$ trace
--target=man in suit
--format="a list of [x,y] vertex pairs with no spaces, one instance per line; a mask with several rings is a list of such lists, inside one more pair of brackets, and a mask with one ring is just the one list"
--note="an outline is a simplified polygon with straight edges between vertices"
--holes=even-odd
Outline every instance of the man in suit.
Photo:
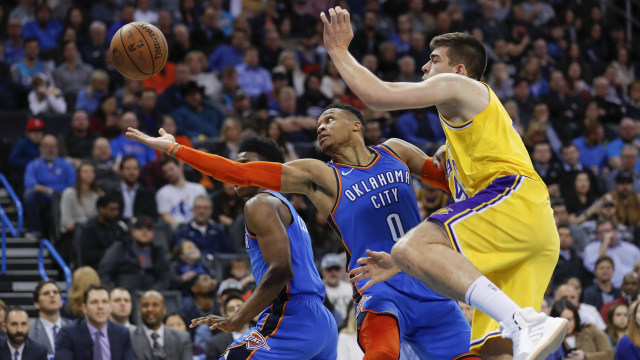
[[120,169],[122,177],[122,181],[117,188],[111,190],[110,195],[118,201],[120,210],[119,217],[128,222],[142,215],[150,217],[154,219],[157,217],[157,212],[156,201],[154,193],[141,186],[139,182],[140,174],[140,164],[137,158],[132,155],[124,156],[120,164]]
[[158,292],[154,290],[149,290],[142,295],[139,301],[140,305],[140,313],[143,324],[134,331],[131,331],[131,340],[136,360],[190,360],[193,358],[192,351],[192,343],[187,333],[179,332],[164,326],[163,319],[166,313],[166,309],[163,296]]
[[132,300],[129,290],[119,287],[112,289],[110,293],[110,298],[112,310],[110,318],[111,321],[118,323],[124,326],[128,329],[132,331],[136,329],[136,325],[130,324],[130,318],[132,310]]
[[85,316],[63,326],[56,340],[56,358],[68,360],[130,360],[134,359],[128,330],[124,326],[108,321],[111,311],[109,289],[102,285],[90,285],[83,295],[82,309]]
[[31,330],[29,333],[29,338],[34,341],[46,346],[48,354],[52,355],[55,354],[55,340],[61,328],[70,321],[62,317],[59,310],[63,307],[59,288],[54,280],[46,280],[39,283],[36,287],[33,293],[34,306],[39,311],[39,316],[30,323]]
[[29,320],[28,315],[25,311],[18,307],[13,307],[6,313],[5,320],[7,328],[6,341],[0,341],[0,359],[23,360],[47,360],[47,347],[28,338],[29,327]]
[[[236,338],[240,336],[249,329],[249,324],[245,324],[244,327],[235,332],[231,333],[221,331],[207,339],[204,344],[206,360],[216,360],[220,358],[227,348]],[[240,307],[244,302],[244,300],[240,294],[235,293],[231,293],[225,300],[221,308],[222,317],[231,317]],[[208,325],[200,325],[196,331],[196,338],[198,338],[198,334],[202,335],[202,331],[205,330],[211,334],[211,332],[208,328]]]

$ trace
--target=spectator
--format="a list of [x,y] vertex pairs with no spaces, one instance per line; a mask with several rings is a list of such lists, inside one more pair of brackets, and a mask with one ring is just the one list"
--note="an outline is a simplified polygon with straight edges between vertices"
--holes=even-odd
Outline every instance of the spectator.
[[3,61],[10,66],[19,62],[25,57],[25,52],[22,35],[23,29],[19,19],[15,18],[9,18],[7,25],[7,39],[4,43],[4,54]]
[[[634,119],[625,116],[620,122],[619,127],[619,136],[607,144],[607,151],[608,163],[611,168],[618,169],[621,167],[621,151],[625,145],[630,145],[635,147],[640,141],[640,137],[638,137]],[[636,166],[636,162],[632,165]]]
[[620,151],[620,155],[618,158],[620,164],[619,168],[615,168],[606,175],[605,182],[606,189],[604,190],[611,191],[616,188],[616,180],[619,175],[623,173],[630,174],[633,180],[633,184],[632,188],[634,193],[640,193],[640,171],[636,169],[638,162],[638,150],[633,144],[625,144]]
[[330,104],[330,99],[323,94],[320,89],[321,83],[321,72],[312,72],[307,77],[305,81],[305,92],[298,98],[297,108],[302,109],[306,109],[302,115],[318,118],[325,107]]
[[607,327],[605,332],[608,337],[614,351],[615,351],[618,343],[625,334],[630,322],[629,319],[629,306],[625,304],[619,303],[610,307],[607,316]]
[[168,61],[175,63],[182,63],[184,60],[186,52],[187,53],[194,49],[190,38],[190,34],[188,28],[183,24],[176,24],[173,28],[173,38],[171,42],[168,38],[169,48],[169,57]]
[[120,176],[117,172],[116,159],[111,154],[111,148],[108,139],[100,137],[95,140],[90,161],[93,165],[96,172],[96,175],[98,186],[102,189],[108,190],[120,183]]
[[640,80],[634,80],[628,87],[628,96],[624,104],[625,108],[625,115],[634,119],[640,119]]
[[280,55],[278,61],[278,65],[273,69],[284,70],[287,76],[288,81],[288,85],[294,87],[296,95],[301,95],[304,91],[304,81],[306,77],[305,73],[300,69],[299,63],[294,53],[290,51],[283,51]]
[[140,165],[143,166],[149,162],[152,162],[156,160],[156,155],[153,149],[128,138],[124,134],[128,128],[138,128],[139,123],[136,115],[134,112],[128,111],[122,115],[118,122],[118,126],[120,130],[120,135],[110,141],[112,153],[115,157],[120,158],[124,157],[128,155],[132,155],[136,157]]
[[34,319],[30,324],[32,328],[29,334],[30,339],[47,347],[47,354],[51,355],[55,355],[55,340],[62,326],[66,325],[70,321],[61,316],[62,300],[59,287],[54,280],[47,280],[45,281],[40,281],[33,292],[34,307],[38,310],[38,317]]
[[581,325],[579,313],[575,306],[567,299],[562,299],[553,305],[551,312],[551,317],[561,317],[569,320],[569,326],[563,343],[557,351],[549,356],[547,359],[555,360],[576,358],[577,359],[611,359],[614,353],[608,340],[604,332],[589,324],[585,325]]
[[193,201],[193,219],[188,223],[181,225],[176,232],[175,239],[176,246],[181,240],[186,239],[191,240],[204,254],[231,253],[233,249],[224,228],[211,220],[211,217],[213,212],[211,199],[206,195],[197,195]]
[[623,224],[618,223],[615,216],[616,208],[616,199],[610,194],[606,194],[600,198],[599,202],[601,203],[597,215],[597,219],[586,221],[580,225],[586,235],[586,243],[594,242],[598,240],[596,228],[598,220],[610,220],[617,224],[617,228],[619,237],[619,240],[631,243],[634,243],[633,230]]
[[582,254],[584,247],[590,241],[588,241],[586,232],[578,225],[571,224],[569,220],[570,218],[564,199],[560,198],[552,201],[551,205],[554,212],[554,219],[557,226],[562,225],[568,225],[570,229],[574,244],[573,247],[578,254]]
[[183,165],[173,158],[168,158],[162,161],[162,170],[165,177],[169,183],[157,191],[156,196],[156,200],[159,214],[163,220],[174,228],[181,224],[185,224],[189,222],[193,219],[193,207],[195,198],[199,195],[206,195],[206,191],[202,185],[187,181],[184,176]]
[[244,201],[238,198],[234,185],[223,183],[222,188],[213,198],[213,213],[212,218],[218,223],[226,227],[231,226],[238,217],[243,213],[244,205]]
[[[229,333],[221,331],[211,337],[211,332],[206,325],[200,325],[196,331],[196,341],[199,339],[198,334],[203,333],[210,335],[204,341],[206,360],[212,360],[219,359],[224,353],[229,345],[249,330],[249,324],[246,324],[235,332]],[[230,294],[225,300],[221,307],[221,316],[227,318],[235,314],[240,307],[244,304],[244,300],[239,294]]]
[[70,124],[71,128],[69,132],[59,137],[60,145],[60,155],[66,158],[76,167],[78,167],[83,159],[87,158],[89,153],[91,155],[94,145],[94,143],[98,136],[94,132],[89,129],[89,119],[87,113],[82,110],[77,110],[73,112]]
[[23,43],[25,56],[23,60],[15,63],[11,66],[11,74],[14,82],[20,84],[25,89],[30,90],[32,85],[32,80],[35,75],[42,73],[48,76],[51,75],[52,67],[50,63],[39,60],[39,52],[40,54],[39,42],[37,38],[29,37],[31,38],[25,38]]
[[0,336],[5,337],[6,335],[6,322],[5,322],[7,311],[8,313],[8,307],[5,302],[0,299]]
[[50,113],[55,114],[61,114],[65,113],[67,109],[67,105],[62,93],[59,89],[49,83],[49,81],[45,74],[37,74],[32,77],[31,90],[28,95],[29,109],[33,115],[37,115]]
[[105,96],[109,86],[109,78],[107,74],[104,70],[94,70],[91,76],[91,82],[87,88],[80,90],[77,97],[76,105],[76,109],[84,110],[88,113],[94,113],[98,108],[99,103],[102,97]]
[[553,154],[551,146],[548,142],[539,142],[534,145],[531,158],[535,170],[549,188],[553,185],[557,187],[559,186],[562,169],[561,165],[553,159]]
[[514,93],[513,90],[514,80],[509,76],[507,65],[503,62],[498,62],[493,64],[490,71],[488,78],[488,83],[501,101],[504,101],[508,99],[513,97]]
[[173,260],[170,265],[171,277],[171,283],[170,287],[182,290],[183,294],[188,295],[188,285],[194,277],[200,274],[208,274],[213,277],[214,272],[201,256],[201,252],[195,244],[191,240],[183,239],[173,248],[172,255]]
[[[329,59],[327,62],[323,76],[321,80],[320,90],[327,98],[331,99],[335,96],[340,96],[344,94],[346,89],[346,85],[343,80],[342,80],[335,64]],[[276,69],[274,69],[272,73],[272,78],[274,82],[274,86],[275,88],[276,73]],[[280,68],[278,74],[280,76],[285,75],[286,80],[286,74]],[[413,65],[411,65],[411,73],[413,77]],[[399,67],[402,69],[402,66]]]
[[630,320],[626,333],[620,340],[617,346],[615,355],[617,360],[628,359],[640,359],[640,312],[638,309],[640,304],[637,300],[631,307],[629,316]]
[[640,288],[640,275],[633,271],[625,274],[621,287],[621,294],[620,298],[611,301],[604,304],[600,311],[600,313],[603,319],[607,319],[607,315],[611,307],[617,304],[623,304],[630,305],[638,299],[638,295]]
[[93,69],[91,65],[84,64],[79,58],[77,44],[72,41],[66,41],[62,47],[63,51],[64,62],[57,67],[53,73],[53,79],[55,83],[61,90],[65,97],[74,99],[77,93],[88,86],[91,79],[91,76]]
[[47,358],[47,347],[43,344],[33,341],[28,336],[30,328],[28,313],[20,307],[11,307],[6,314],[6,323],[7,327],[6,340],[2,338],[0,344],[0,356],[4,359],[42,360]]
[[112,310],[110,316],[110,320],[124,326],[129,330],[133,332],[137,329],[137,326],[130,323],[130,318],[132,311],[132,301],[131,296],[128,290],[120,287],[116,287],[110,291],[110,302]]
[[134,12],[133,20],[139,22],[143,22],[150,23],[156,25],[158,22],[158,13],[149,7],[149,0],[136,0],[137,6]]
[[630,227],[634,227],[640,224],[640,194],[633,192],[634,181],[634,177],[633,173],[625,172],[619,172],[616,177],[616,182],[615,189],[610,192],[615,201],[615,219],[620,223]]
[[271,122],[268,126],[266,136],[271,139],[275,140],[279,147],[283,149],[285,157],[285,162],[293,161],[298,159],[299,157],[294,148],[292,143],[288,142],[285,137],[285,133],[283,132],[282,127],[279,123],[275,122]]
[[361,59],[364,55],[369,54],[379,55],[380,51],[380,45],[387,40],[385,36],[381,32],[376,29],[377,21],[377,13],[368,10],[364,15],[363,25],[362,29],[355,31],[351,45],[350,51],[357,59]]
[[113,37],[118,30],[125,25],[134,21],[135,7],[132,3],[127,3],[122,6],[119,18],[111,24],[107,34],[107,43],[110,43]]
[[64,308],[65,313],[75,318],[83,316],[83,306],[82,308],[84,293],[91,285],[100,285],[100,280],[98,274],[91,266],[82,266],[77,268],[73,271],[71,287],[68,291],[68,300]]
[[336,323],[341,323],[347,319],[347,313],[350,302],[351,304],[352,291],[351,286],[343,280],[345,265],[340,255],[335,253],[328,253],[323,256],[321,264],[322,275],[326,290],[326,298],[333,306],[335,310],[334,315],[336,318]]
[[[83,46],[81,50],[82,57],[84,61],[95,69],[103,69],[107,66],[105,60],[108,48],[107,46],[106,37],[107,31],[105,23],[97,18],[92,16],[94,20],[89,27],[89,35],[90,35],[88,43]],[[106,0],[110,2],[114,0]]]
[[576,224],[580,224],[590,219],[597,214],[601,206],[601,201],[598,199],[594,190],[594,185],[591,181],[589,174],[591,173],[585,170],[577,172],[574,178],[573,187],[568,192],[566,199],[567,209],[570,214],[570,222]]
[[353,303],[349,303],[347,315],[339,330],[337,350],[338,358],[342,360],[359,360],[363,358],[364,354],[358,344],[357,337],[358,333],[357,318],[354,309]]
[[604,256],[611,257],[617,270],[613,275],[611,281],[613,286],[618,287],[622,284],[623,275],[632,270],[636,261],[640,260],[640,250],[633,244],[619,240],[618,231],[614,221],[607,219],[598,221],[596,228],[598,236],[598,241],[590,243],[585,247],[584,256],[585,267],[590,271],[595,271],[596,262]]
[[566,282],[569,278],[574,277],[578,278],[583,285],[589,284],[591,281],[591,277],[583,265],[583,260],[577,253],[573,246],[574,240],[569,225],[565,223],[557,225],[560,239],[560,256],[552,277],[552,281],[555,286]]
[[[241,139],[241,134],[242,126],[240,122],[234,118],[226,118],[222,125],[220,137],[211,147],[214,154],[230,159],[235,159],[237,156],[238,145]],[[246,108],[250,108],[248,95],[243,90],[239,90],[237,97],[242,95],[242,99],[235,101],[237,102],[246,100],[247,103]],[[243,114],[237,114],[239,118]],[[261,124],[254,124],[259,126]],[[248,124],[249,126],[253,124]]]
[[280,92],[279,96],[280,110],[270,112],[273,121],[279,123],[286,134],[287,141],[296,142],[308,142],[315,138],[316,126],[316,119],[308,116],[304,116],[302,112],[297,109],[296,102],[296,94],[294,89],[290,87],[285,87]]
[[225,44],[219,46],[214,50],[209,59],[209,70],[220,73],[226,68],[230,66],[235,66],[242,63],[245,50],[249,44],[249,40],[247,32],[237,29],[232,33],[229,45]]
[[318,37],[316,32],[310,27],[309,27],[303,32],[295,53],[300,69],[306,74],[318,71],[323,67],[327,57],[325,49],[318,46]]
[[176,109],[185,104],[182,93],[190,79],[190,67],[183,63],[177,63],[175,70],[175,80],[173,84],[168,87],[165,91],[160,94],[157,101],[160,110],[166,113],[168,113]]
[[118,201],[120,211],[119,217],[127,221],[131,221],[140,216],[145,216],[155,218],[157,215],[156,201],[153,193],[140,185],[140,165],[138,159],[132,155],[126,155],[120,163],[120,172],[122,176],[122,180],[117,187],[110,191],[110,196]]
[[111,139],[121,134],[117,126],[119,116],[118,101],[115,95],[111,94],[106,94],[101,98],[97,108],[90,118],[89,129],[105,137]]
[[94,2],[91,8],[91,18],[104,23],[110,24],[119,17],[120,9],[120,5],[114,0],[102,0],[104,1]]
[[218,102],[221,95],[222,85],[216,74],[207,71],[207,59],[202,51],[193,50],[187,53],[185,57],[185,64],[189,65],[190,75],[190,79],[203,89],[204,98],[207,102],[216,103]]
[[241,63],[236,65],[235,68],[238,75],[238,85],[249,94],[252,98],[256,98],[261,95],[266,95],[272,91],[273,87],[269,71],[259,65],[259,55],[258,50],[254,47],[249,47],[244,54],[244,61]]
[[548,105],[551,118],[567,122],[574,121],[584,105],[582,99],[578,96],[572,95],[568,93],[568,84],[562,71],[556,70],[551,73],[549,83],[550,91],[548,95],[544,98],[544,102]]
[[40,48],[43,50],[41,56],[45,59],[53,59],[54,52],[58,45],[58,41],[62,32],[62,26],[58,21],[51,19],[51,11],[49,7],[45,2],[36,8],[35,15],[35,20],[25,23],[23,31],[23,38],[35,37],[39,40]]
[[162,248],[153,242],[154,234],[153,221],[149,217],[140,216],[132,225],[130,237],[122,241],[114,242],[108,249],[99,264],[99,271],[102,282],[107,285],[122,287],[130,291],[154,289],[162,290],[168,288],[168,263]]
[[400,73],[397,78],[397,82],[417,82],[421,81],[421,77],[417,75],[415,70],[416,66],[414,58],[408,55],[405,55],[398,60],[398,64]]
[[10,171],[9,175],[15,184],[19,184],[23,182],[24,178],[24,174],[27,164],[40,156],[40,152],[39,148],[44,135],[44,131],[45,125],[41,118],[30,118],[26,125],[25,132],[25,137],[17,141],[13,147],[9,156],[9,165],[12,170]]
[[186,104],[171,112],[176,122],[180,133],[189,136],[194,141],[200,137],[209,138],[213,138],[218,136],[220,127],[224,119],[224,115],[218,108],[203,101],[203,93],[204,89],[192,81],[189,81],[182,90],[182,96]]
[[594,274],[596,278],[596,283],[585,289],[583,298],[583,302],[594,306],[599,310],[602,308],[603,304],[617,298],[621,295],[620,289],[614,286],[611,281],[615,268],[613,259],[606,255],[601,257],[596,261]]
[[77,169],[75,185],[64,190],[61,197],[60,204],[60,225],[62,233],[73,232],[77,223],[84,223],[97,216],[97,211],[96,204],[98,199],[103,193],[96,183],[95,169],[91,163],[82,163]]
[[157,106],[157,96],[154,89],[143,89],[140,96],[138,103],[135,107],[135,112],[137,117],[141,122],[140,126],[145,132],[155,134],[158,130],[158,124],[162,116],[161,112]]
[[260,61],[260,66],[264,68],[268,71],[270,71],[277,66],[278,59],[280,55],[284,50],[281,44],[280,36],[278,32],[274,29],[270,29],[265,32],[264,38],[264,42],[263,46],[259,49]]
[[151,354],[154,359],[168,359],[193,360],[192,344],[188,334],[183,332],[179,332],[167,327],[163,323],[163,319],[166,313],[165,303],[162,294],[154,290],[147,290],[140,298],[140,314],[143,324],[135,330],[131,332],[131,341],[134,354],[137,359],[142,359],[146,358],[151,348]]
[[78,255],[78,261],[80,265],[87,265],[97,270],[98,265],[108,249],[116,242],[121,241],[124,235],[123,229],[117,222],[117,218],[119,207],[116,199],[109,196],[103,196],[98,199],[96,205],[98,214],[96,218],[91,219],[84,227],[80,242],[80,252]]
[[593,98],[601,110],[600,117],[601,121],[606,124],[619,124],[620,120],[622,117],[622,112],[620,106],[622,104],[614,102],[609,96],[609,81],[604,77],[596,77],[593,82]]
[[110,321],[109,316],[111,312],[110,297],[108,289],[102,285],[92,285],[84,292],[82,306],[84,317],[77,319],[63,327],[56,340],[56,356],[61,359],[78,360],[104,359],[119,360],[134,360],[129,331],[123,326]]
[[44,213],[50,209],[51,203],[51,196],[75,184],[75,171],[71,163],[64,159],[58,156],[59,149],[57,139],[52,135],[45,135],[40,145],[40,157],[31,161],[27,166],[24,179],[25,188],[24,201],[25,217],[28,229],[34,236],[39,237],[43,229]]
[[[199,50],[207,54],[211,54],[221,43],[227,36],[223,33],[219,25],[219,22],[221,14],[221,9],[217,9],[211,6],[207,6],[202,13],[200,25],[191,31],[191,43]],[[206,68],[206,65],[202,68]]]
[[572,286],[567,284],[563,284],[556,289],[554,297],[554,303],[555,303],[564,298],[568,299],[576,308],[580,317],[580,325],[590,324],[603,331],[606,329],[606,325],[597,309],[593,306],[588,304],[580,303],[577,290]]
[[[208,274],[202,273],[196,275],[190,280],[189,285],[190,295],[183,297],[181,312],[182,316],[187,319],[193,319],[213,314],[219,314],[219,309],[216,308],[213,297],[216,285],[215,280]],[[218,289],[219,297],[221,293],[220,289],[226,290],[222,285],[227,283],[223,281]],[[239,289],[241,289],[241,285],[237,281]]]
[[606,165],[607,154],[606,153],[606,149],[602,144],[604,137],[604,127],[598,122],[585,123],[585,131],[584,136],[574,139],[573,141],[577,148],[580,154],[580,162],[583,166],[591,169],[595,174],[599,174],[602,167]]

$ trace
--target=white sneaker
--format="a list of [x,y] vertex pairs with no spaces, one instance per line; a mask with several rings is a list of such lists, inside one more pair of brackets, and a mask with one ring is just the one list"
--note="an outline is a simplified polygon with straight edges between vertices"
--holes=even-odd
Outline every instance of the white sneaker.
[[561,318],[556,318],[550,317],[542,313],[537,313],[533,308],[529,307],[516,312],[513,316],[513,322],[509,324],[500,323],[502,330],[502,337],[511,339],[513,343],[513,360],[544,360],[550,354],[557,350],[563,342],[568,326],[568,320]]

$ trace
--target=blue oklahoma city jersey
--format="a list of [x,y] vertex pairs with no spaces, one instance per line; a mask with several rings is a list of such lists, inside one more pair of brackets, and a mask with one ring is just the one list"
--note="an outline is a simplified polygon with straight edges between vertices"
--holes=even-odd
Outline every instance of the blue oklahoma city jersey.
[[[292,268],[294,274],[293,278],[287,285],[287,295],[302,294],[317,294],[323,301],[325,296],[325,287],[314,263],[314,260],[310,237],[305,223],[287,199],[279,193],[268,190],[264,192],[278,198],[288,207],[293,219],[291,224],[286,229],[290,244]],[[268,266],[264,260],[257,239],[245,230],[245,246],[250,258],[252,268],[252,272],[257,285],[261,280],[268,268]]]
[[[331,224],[342,239],[350,255],[349,268],[358,268],[357,259],[366,256],[366,249],[389,252],[396,241],[421,221],[417,206],[417,201],[412,184],[411,174],[406,164],[394,155],[385,145],[369,147],[378,156],[369,166],[361,167],[338,164],[329,161],[328,165],[336,169],[336,175],[341,188],[337,206],[333,209],[330,219]],[[416,299],[444,299],[417,280],[401,272],[385,283],[401,293]],[[361,288],[369,279],[358,281],[357,287]],[[367,291],[376,291],[377,284]]]

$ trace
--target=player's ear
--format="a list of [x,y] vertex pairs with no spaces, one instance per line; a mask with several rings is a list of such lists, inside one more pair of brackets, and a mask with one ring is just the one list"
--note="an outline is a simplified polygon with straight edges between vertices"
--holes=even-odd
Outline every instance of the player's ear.
[[353,121],[353,125],[352,129],[356,132],[358,132],[362,131],[363,125],[359,120],[355,120],[357,121]]
[[456,72],[455,70],[456,74],[458,74],[466,76],[468,75],[467,72],[466,68],[464,64],[459,64],[455,66]]

